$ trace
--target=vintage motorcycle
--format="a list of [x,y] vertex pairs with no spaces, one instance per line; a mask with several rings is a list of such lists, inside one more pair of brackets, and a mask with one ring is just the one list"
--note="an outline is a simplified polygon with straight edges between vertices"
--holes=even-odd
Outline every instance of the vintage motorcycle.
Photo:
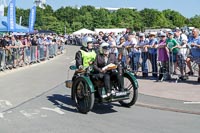
[[111,83],[112,92],[110,97],[103,98],[102,95],[106,94],[105,93],[104,83],[102,79],[97,76],[95,75],[97,74],[92,73],[92,68],[91,66],[87,68],[84,70],[79,70],[73,65],[69,66],[70,70],[75,70],[74,76],[73,76],[72,80],[67,80],[66,82],[66,86],[67,88],[71,88],[71,99],[75,101],[78,111],[85,114],[89,112],[93,107],[95,103],[115,102],[117,101],[122,105],[120,106],[129,107],[133,105],[134,105],[137,100],[138,94],[138,83],[133,73],[132,74],[129,70],[123,69],[123,78],[122,83],[124,87],[124,91],[119,91],[118,84],[116,79],[111,79]]

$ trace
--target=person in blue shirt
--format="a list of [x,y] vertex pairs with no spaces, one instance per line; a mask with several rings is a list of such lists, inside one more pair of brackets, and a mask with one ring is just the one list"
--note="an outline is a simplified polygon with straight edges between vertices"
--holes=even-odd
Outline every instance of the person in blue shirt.
[[148,48],[149,56],[150,61],[152,66],[152,74],[153,78],[157,78],[158,69],[157,66],[157,51],[156,47],[157,43],[157,39],[155,38],[156,34],[155,32],[150,32],[149,37],[150,37],[149,42]]
[[193,35],[191,39],[189,40],[188,44],[191,49],[191,56],[186,59],[186,62],[189,69],[190,71],[186,74],[191,75],[193,75],[193,69],[192,71],[191,61],[193,61],[198,64],[199,70],[198,74],[199,73],[198,77],[199,76],[197,81],[200,82],[200,41],[199,30],[195,28],[192,30],[192,35]]
[[147,47],[149,43],[149,41],[146,37],[145,39],[145,34],[143,33],[139,33],[139,40],[137,46],[141,52],[142,64],[142,76],[144,77],[148,77],[148,65],[147,61],[148,57],[148,51]]

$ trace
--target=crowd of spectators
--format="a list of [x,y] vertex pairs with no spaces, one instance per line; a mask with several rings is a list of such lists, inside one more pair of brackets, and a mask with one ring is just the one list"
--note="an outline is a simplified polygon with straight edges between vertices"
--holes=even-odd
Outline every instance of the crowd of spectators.
[[66,40],[64,36],[62,35],[50,34],[46,35],[44,34],[24,35],[10,35],[6,34],[0,37],[0,70],[3,71],[7,69],[14,69],[18,67],[22,67],[26,65],[30,65],[34,63],[38,63],[41,61],[47,60],[54,57],[59,54],[63,54],[64,45]]
[[159,80],[162,78],[166,80],[170,79],[171,75],[179,75],[180,80],[186,80],[187,77],[194,75],[194,70],[198,71],[197,77],[197,81],[200,82],[200,42],[199,29],[194,28],[190,34],[187,34],[183,31],[177,28],[173,31],[165,31],[144,33],[140,32],[134,32],[126,31],[119,33],[104,33],[101,31],[97,34],[85,34],[73,36],[71,35],[61,35],[51,34],[47,35],[43,34],[25,35],[5,35],[0,38],[0,69],[3,70],[7,69],[11,69],[22,66],[31,64],[52,58],[58,54],[62,53],[64,48],[64,44],[82,45],[82,37],[89,36],[93,38],[93,46],[96,52],[98,52],[99,47],[103,41],[109,43],[111,49],[110,52],[115,54],[117,59],[123,63],[125,67],[131,66],[130,67],[135,74],[137,76],[140,71],[143,77],[148,77],[150,72],[152,74],[152,78]]
[[[129,32],[115,33],[112,32],[108,33],[103,33],[102,31],[97,34],[92,35],[92,34],[79,35],[75,38],[79,38],[79,45],[81,45],[81,39],[85,36],[89,36],[93,37],[94,48],[98,53],[98,48],[102,42],[106,42],[110,44],[111,50],[110,52],[114,53],[119,60],[126,64],[128,64],[136,75],[141,72],[143,77],[148,77],[150,72],[152,74],[152,78],[159,80],[162,79],[166,80],[170,79],[172,75],[178,75],[180,80],[186,80],[190,76],[194,75],[194,67],[197,72],[197,81],[200,82],[200,42],[199,29],[195,28],[189,34],[182,30],[177,28],[172,31],[165,31],[144,33],[140,32],[133,32],[127,31]],[[150,65],[148,62],[149,59]],[[141,70],[138,69],[141,67]]]

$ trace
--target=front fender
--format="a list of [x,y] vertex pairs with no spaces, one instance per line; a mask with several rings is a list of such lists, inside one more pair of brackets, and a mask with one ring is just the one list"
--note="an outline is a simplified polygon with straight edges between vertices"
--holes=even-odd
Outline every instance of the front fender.
[[84,79],[87,83],[90,89],[91,93],[94,93],[95,92],[93,84],[88,76],[81,76],[83,79],[84,77]]
[[88,76],[80,75],[82,76],[76,78],[76,80],[75,78],[72,85],[71,96],[71,97],[74,101],[75,95],[75,85],[73,84],[76,84],[76,81],[77,83],[79,79],[81,79],[85,81],[89,87],[89,88],[92,94],[93,93],[95,92],[93,84]]
[[138,86],[138,82],[133,73],[129,72],[130,71],[126,71],[125,70],[124,75],[128,75],[132,80],[136,90],[137,88],[138,90],[139,84]]

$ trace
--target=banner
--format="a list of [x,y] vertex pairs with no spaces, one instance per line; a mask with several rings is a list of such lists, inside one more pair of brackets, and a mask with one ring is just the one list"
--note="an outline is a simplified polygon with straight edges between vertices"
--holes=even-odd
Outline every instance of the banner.
[[8,31],[15,31],[16,27],[16,13],[15,15],[16,11],[16,8],[15,10],[16,4],[16,0],[11,0],[10,4],[9,2],[8,11],[7,19],[8,27]]
[[0,5],[0,16],[4,16],[4,5]]
[[36,6],[33,6],[30,11],[29,20],[29,32],[35,31],[34,30],[34,26],[36,18]]

